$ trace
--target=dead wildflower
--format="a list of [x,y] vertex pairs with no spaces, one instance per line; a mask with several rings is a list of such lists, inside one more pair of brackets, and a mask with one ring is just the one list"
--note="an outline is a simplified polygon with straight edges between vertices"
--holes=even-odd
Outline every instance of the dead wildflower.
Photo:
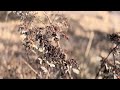
[[[18,32],[19,30],[20,34],[25,36],[24,41],[23,39],[23,44],[25,48],[27,56],[27,60],[26,61],[33,67],[31,67],[34,71],[36,74],[36,78],[40,78],[47,79],[55,77],[53,78],[57,79],[72,79],[75,77],[73,76],[72,75],[72,69],[73,67],[73,72],[77,72],[77,74],[79,74],[78,71],[79,71],[77,66],[77,62],[73,59],[67,59],[67,54],[63,52],[62,48],[59,43],[62,35],[63,36],[68,40],[68,38],[66,34],[63,32],[67,32],[69,25],[67,20],[68,19],[63,16],[55,15],[56,16],[53,20],[53,22],[51,19],[47,14],[45,11],[44,14],[47,19],[46,19],[48,22],[46,25],[44,21],[43,20],[45,27],[39,26],[38,27],[33,25],[33,24],[36,19],[34,18],[37,18],[36,14],[37,14],[36,12],[20,11],[14,11],[17,15],[21,17],[22,23],[23,24],[19,25]],[[34,53],[33,55],[29,55],[28,53],[32,52]],[[33,58],[31,57],[35,57],[35,59]],[[29,62],[34,61],[31,63]]]
[[[109,34],[108,37],[109,40],[115,44],[115,47],[111,49],[107,57],[105,58],[101,56],[101,60],[100,67],[96,75],[96,79],[97,78],[100,76],[102,76],[103,79],[120,79],[119,76],[120,78],[120,37],[119,33],[112,33],[114,34]],[[107,58],[112,54],[113,55],[113,59],[111,60]]]

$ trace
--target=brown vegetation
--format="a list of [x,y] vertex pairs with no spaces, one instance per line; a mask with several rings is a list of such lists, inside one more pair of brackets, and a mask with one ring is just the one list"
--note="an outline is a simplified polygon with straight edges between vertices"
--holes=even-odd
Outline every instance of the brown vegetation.
[[[112,48],[112,42],[108,41],[107,36],[108,33],[119,32],[119,22],[118,15],[114,15],[106,11],[102,12],[98,12],[93,14],[81,13],[80,12],[76,14],[69,14],[65,13],[65,14],[68,18],[70,24],[69,29],[64,28],[65,32],[64,33],[58,32],[63,38],[61,38],[59,44],[60,44],[62,49],[67,56],[68,59],[73,59],[77,61],[79,71],[80,71],[76,78],[95,78],[98,67],[100,63],[100,60],[107,56],[109,52],[110,48]],[[30,65],[29,62],[23,62],[28,59],[26,57],[26,52],[23,47],[21,42],[23,37],[21,38],[20,39],[21,36],[17,30],[18,25],[19,25],[24,22],[20,22],[19,19],[10,18],[12,15],[12,18],[14,14],[9,14],[8,17],[7,21],[4,21],[6,17],[1,17],[0,30],[0,70],[1,70],[0,74],[0,78],[17,78],[21,79],[30,78],[41,78],[35,75],[39,72],[39,70],[37,71],[36,67],[33,66],[37,65],[37,64],[31,60]],[[42,19],[46,16],[40,12],[38,16],[43,23],[40,22],[40,21],[33,22],[34,24],[33,26],[38,28],[42,27],[46,28],[43,24],[45,21],[45,25],[51,26],[49,23],[47,24],[48,17],[47,19]],[[56,16],[57,14],[50,15],[47,11],[47,15],[55,22],[53,17],[60,17],[59,14]],[[112,53],[109,57],[109,59],[113,60]],[[45,74],[44,78],[48,78]],[[65,39],[69,37],[69,40]],[[52,44],[54,44],[55,45],[56,44],[52,42]],[[28,56],[32,57],[31,55]],[[6,16],[6,14],[3,15]],[[88,52],[87,53],[87,54],[84,53]],[[103,56],[101,57],[98,56]]]

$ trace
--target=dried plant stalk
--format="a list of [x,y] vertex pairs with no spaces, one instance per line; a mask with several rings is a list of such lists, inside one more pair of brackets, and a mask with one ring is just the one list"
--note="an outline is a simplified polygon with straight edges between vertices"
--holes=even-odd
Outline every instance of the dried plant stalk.
[[61,35],[62,36],[64,36],[64,38],[68,39],[66,34],[64,33],[69,27],[67,23],[68,23],[65,17],[63,16],[59,16],[59,18],[56,14],[54,18],[56,18],[56,17],[59,19],[53,19],[54,21],[53,23],[51,19],[46,12],[43,12],[46,17],[49,24],[46,24],[46,22],[39,20],[40,22],[38,23],[42,23],[45,25],[43,26],[39,26],[35,25],[35,21],[38,20],[36,14],[39,12],[32,12],[28,11],[24,12],[23,11],[19,12],[13,12],[16,13],[20,16],[23,23],[20,26],[19,24],[18,30],[20,33],[20,34],[25,36],[22,42],[23,42],[23,45],[27,53],[28,60],[25,62],[31,69],[33,71],[37,74],[39,78],[47,79],[51,78],[62,79],[73,79],[74,77],[72,73],[80,74],[79,73],[79,71],[78,66],[76,60],[67,58],[67,55],[62,48],[60,44]]
[[[99,76],[102,76],[103,79],[120,79],[120,58],[116,56],[120,56],[120,51],[119,53],[120,49],[120,38],[119,33],[112,33],[114,34],[110,34],[109,33],[108,38],[114,45],[115,43],[115,47],[111,49],[106,58],[105,58],[101,56],[102,60],[101,61],[100,67],[97,73],[95,78],[97,79]],[[113,59],[111,60],[107,58],[112,54],[113,55]]]

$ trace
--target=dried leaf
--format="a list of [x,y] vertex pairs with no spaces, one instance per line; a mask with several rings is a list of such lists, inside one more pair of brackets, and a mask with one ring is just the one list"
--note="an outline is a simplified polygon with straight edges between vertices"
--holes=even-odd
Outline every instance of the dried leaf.
[[74,68],[72,69],[74,73],[79,74],[81,72],[77,69]]

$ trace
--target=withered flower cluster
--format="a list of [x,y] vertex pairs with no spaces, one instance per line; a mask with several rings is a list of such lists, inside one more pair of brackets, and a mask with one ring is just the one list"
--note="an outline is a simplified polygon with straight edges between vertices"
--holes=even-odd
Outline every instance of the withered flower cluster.
[[[102,60],[101,61],[100,67],[96,75],[96,77],[97,79],[99,75],[100,76],[104,79],[120,79],[120,34],[119,36],[120,33],[112,33],[114,34],[109,34],[108,37],[109,41],[111,41],[114,45],[115,43],[115,47],[111,49],[107,57],[105,58],[101,56]],[[113,55],[113,59],[109,59],[107,58],[111,55]]]
[[[70,79],[74,78],[74,75],[71,73],[78,74],[79,74],[78,66],[76,61],[73,59],[69,59],[64,51],[60,45],[60,42],[61,36],[66,36],[67,38],[66,34],[63,33],[60,27],[62,27],[57,24],[52,23],[46,24],[43,26],[33,26],[32,24],[35,19],[36,18],[35,13],[23,12],[17,12],[22,18],[23,23],[20,25],[18,30],[23,37],[24,35],[23,41],[22,41],[26,51],[26,57],[28,57],[28,59],[26,61],[34,68],[37,73],[37,78],[45,78],[68,79],[66,78]],[[63,21],[59,22],[59,23],[63,24],[63,22],[65,23],[64,19]],[[47,15],[46,17],[49,19],[50,19]],[[55,23],[55,20],[54,21]]]

